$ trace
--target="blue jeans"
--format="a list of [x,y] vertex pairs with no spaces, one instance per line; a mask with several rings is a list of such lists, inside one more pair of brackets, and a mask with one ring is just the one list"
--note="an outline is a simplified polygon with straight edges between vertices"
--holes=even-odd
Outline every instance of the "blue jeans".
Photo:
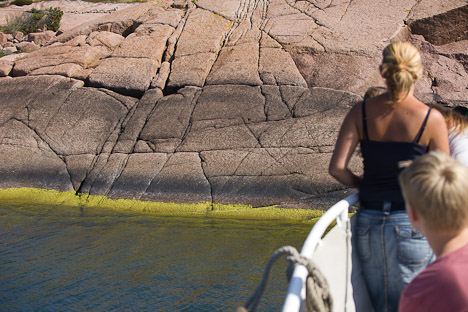
[[431,249],[423,235],[413,229],[405,211],[385,212],[365,209],[358,212],[357,226],[354,234],[356,239],[357,249],[362,265],[363,274],[366,281],[369,293],[376,312],[384,312],[397,311],[400,295],[406,285],[435,258]]

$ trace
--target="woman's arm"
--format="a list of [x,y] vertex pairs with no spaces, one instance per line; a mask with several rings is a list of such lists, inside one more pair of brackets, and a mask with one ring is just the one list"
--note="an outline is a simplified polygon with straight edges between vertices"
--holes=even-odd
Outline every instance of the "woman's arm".
[[431,129],[431,137],[429,143],[429,151],[439,150],[445,153],[450,154],[447,125],[443,116],[439,111],[433,109],[429,120],[431,126],[430,131]]
[[354,152],[359,141],[359,135],[357,127],[357,123],[360,119],[360,109],[361,105],[355,105],[346,116],[341,127],[332,157],[329,166],[329,173],[337,180],[344,185],[352,187],[359,188],[362,178],[353,173],[348,167],[349,160]]

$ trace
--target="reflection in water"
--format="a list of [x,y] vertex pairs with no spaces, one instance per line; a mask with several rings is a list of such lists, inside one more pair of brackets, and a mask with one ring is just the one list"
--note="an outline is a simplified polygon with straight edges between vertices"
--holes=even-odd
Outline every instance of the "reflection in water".
[[[80,210],[80,208],[24,206],[0,203],[0,305],[3,311],[233,311],[251,295],[261,278],[265,264],[276,249],[284,245],[291,245],[299,249],[311,226],[298,223],[274,221],[255,221],[221,220],[202,218],[178,218],[105,211]],[[286,261],[278,261],[274,268],[266,291],[257,311],[280,311],[288,287],[285,277]]]

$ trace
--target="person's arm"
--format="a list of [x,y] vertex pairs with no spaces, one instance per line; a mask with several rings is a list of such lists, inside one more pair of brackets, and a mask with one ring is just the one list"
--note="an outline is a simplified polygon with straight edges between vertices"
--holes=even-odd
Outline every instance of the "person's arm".
[[359,188],[362,178],[353,173],[348,167],[349,161],[359,141],[359,133],[356,125],[360,112],[359,105],[355,105],[350,111],[343,121],[329,166],[329,173],[337,180],[344,185],[352,187]]
[[447,126],[444,118],[442,114],[438,111],[433,109],[431,112],[430,119],[429,119],[431,126],[431,137],[429,143],[429,150],[432,151],[439,150],[445,153],[450,155],[450,152]]

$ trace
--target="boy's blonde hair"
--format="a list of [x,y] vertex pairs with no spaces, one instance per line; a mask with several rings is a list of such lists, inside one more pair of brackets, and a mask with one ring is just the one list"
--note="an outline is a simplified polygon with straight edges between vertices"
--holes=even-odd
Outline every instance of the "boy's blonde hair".
[[408,94],[414,85],[419,79],[421,76],[423,71],[421,59],[419,52],[415,46],[408,42],[394,42],[386,47],[383,51],[383,59],[380,68],[381,75],[385,78],[389,96],[389,103],[391,104],[402,101]]
[[428,227],[434,231],[446,233],[457,233],[468,225],[468,168],[463,165],[448,155],[439,151],[435,151],[422,156],[413,161],[411,165],[404,169],[400,175],[399,180],[406,203],[412,207],[425,222]]

